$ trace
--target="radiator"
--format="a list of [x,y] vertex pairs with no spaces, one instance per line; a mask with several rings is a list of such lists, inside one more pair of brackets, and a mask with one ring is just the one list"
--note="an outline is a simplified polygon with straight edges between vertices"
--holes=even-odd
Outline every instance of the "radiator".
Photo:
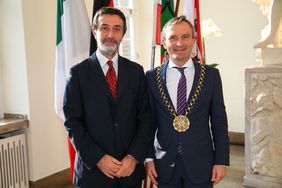
[[28,175],[27,155],[27,151],[25,135],[26,134],[22,133],[21,134],[5,137],[1,137],[0,140],[0,188],[29,188]]

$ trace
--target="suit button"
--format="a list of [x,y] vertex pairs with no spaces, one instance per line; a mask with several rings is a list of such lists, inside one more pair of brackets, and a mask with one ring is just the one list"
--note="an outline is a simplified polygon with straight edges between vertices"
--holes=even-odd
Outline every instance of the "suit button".
[[113,124],[116,126],[114,127],[118,127],[119,126],[118,123]]

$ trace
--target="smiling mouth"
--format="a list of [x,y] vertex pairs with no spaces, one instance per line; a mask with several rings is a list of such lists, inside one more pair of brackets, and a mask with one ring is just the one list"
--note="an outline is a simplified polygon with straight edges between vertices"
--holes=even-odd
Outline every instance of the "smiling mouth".
[[187,49],[185,48],[175,48],[174,51],[185,51]]

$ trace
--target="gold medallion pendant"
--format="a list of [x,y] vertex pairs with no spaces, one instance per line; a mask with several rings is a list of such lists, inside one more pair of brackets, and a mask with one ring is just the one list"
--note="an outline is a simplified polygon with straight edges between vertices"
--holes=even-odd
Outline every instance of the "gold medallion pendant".
[[189,129],[190,123],[189,119],[186,116],[180,115],[177,116],[176,115],[173,121],[173,126],[176,131],[180,132],[184,132]]
[[161,64],[163,65],[156,68],[156,83],[158,87],[159,93],[162,99],[164,104],[167,108],[173,117],[174,115],[173,125],[174,129],[179,132],[184,132],[188,130],[190,126],[190,122],[188,118],[186,116],[191,113],[192,110],[194,106],[197,102],[197,100],[201,92],[205,79],[205,65],[199,63],[200,67],[200,71],[198,79],[198,82],[193,94],[191,92],[192,98],[187,102],[187,106],[185,112],[186,115],[177,115],[177,114],[172,104],[167,95],[167,93],[164,88],[163,82],[161,76],[161,69],[164,68],[165,64]]

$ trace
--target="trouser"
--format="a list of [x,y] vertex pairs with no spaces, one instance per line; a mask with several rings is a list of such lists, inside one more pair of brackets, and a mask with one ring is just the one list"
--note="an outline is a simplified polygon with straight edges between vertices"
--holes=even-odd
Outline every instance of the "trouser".
[[114,184],[114,187],[112,188],[141,188],[141,186],[142,182],[139,183],[135,185],[128,186],[120,185],[118,181],[117,180]]
[[168,183],[158,182],[158,188],[212,188],[213,186],[212,182],[211,181],[198,184],[192,183],[189,179],[187,175],[185,170],[182,156],[181,155],[177,157],[170,181]]

